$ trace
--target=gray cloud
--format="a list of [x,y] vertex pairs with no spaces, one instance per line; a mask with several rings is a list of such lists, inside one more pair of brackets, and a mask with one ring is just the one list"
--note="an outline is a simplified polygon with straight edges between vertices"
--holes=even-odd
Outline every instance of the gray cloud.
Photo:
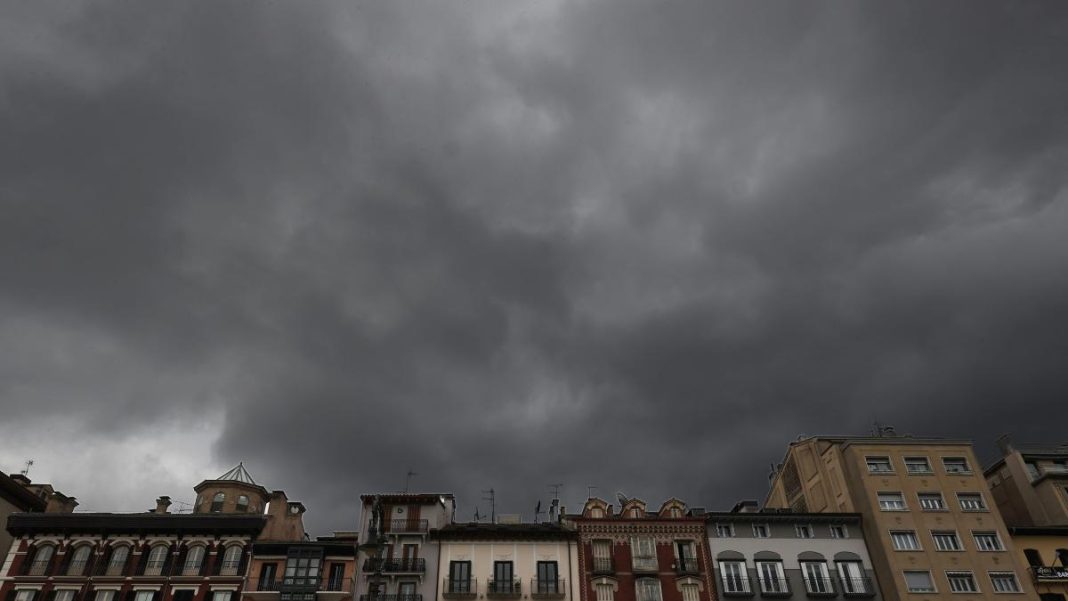
[[[195,479],[242,459],[263,482],[307,503],[312,532],[353,527],[355,493],[400,488],[410,467],[420,488],[455,491],[467,516],[493,486],[504,510],[529,512],[550,483],[563,482],[566,502],[576,504],[590,485],[657,500],[672,495],[712,508],[764,494],[766,468],[798,434],[862,432],[877,418],[912,432],[974,437],[985,452],[998,432],[1054,441],[1064,390],[1068,201],[1068,84],[1061,75],[1068,16],[1055,4],[740,5],[586,1],[553,3],[209,5],[161,10],[123,4],[15,5],[0,9],[0,276],[0,395],[9,439],[0,456],[7,471],[37,453],[40,473],[96,509],[141,509],[156,494],[184,495]],[[152,476],[101,492],[79,476],[88,461],[131,470],[130,449],[154,449],[139,459]],[[36,448],[25,432],[44,427],[67,433],[55,450]],[[80,463],[62,461],[81,446],[93,448]]]

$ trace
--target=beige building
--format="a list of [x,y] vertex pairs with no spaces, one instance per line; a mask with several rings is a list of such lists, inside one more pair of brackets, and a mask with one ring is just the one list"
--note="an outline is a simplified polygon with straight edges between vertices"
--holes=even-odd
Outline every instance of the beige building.
[[1003,457],[986,469],[984,473],[994,501],[1007,524],[1020,527],[1068,525],[1068,446],[1062,445],[1015,447],[1006,435],[998,440]]
[[874,571],[885,598],[908,600],[960,599],[962,593],[969,599],[1037,599],[1026,569],[1011,548],[1010,538],[983,478],[969,441],[900,436],[885,428],[875,437],[810,437],[792,443],[781,465],[777,466],[765,507],[817,513],[851,512],[860,513]]

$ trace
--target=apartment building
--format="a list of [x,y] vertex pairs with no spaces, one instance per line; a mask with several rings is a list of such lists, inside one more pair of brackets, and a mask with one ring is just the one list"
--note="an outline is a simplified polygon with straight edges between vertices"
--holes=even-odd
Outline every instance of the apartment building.
[[368,601],[369,586],[374,578],[378,598],[387,601],[421,601],[435,598],[438,578],[438,546],[428,538],[431,530],[447,526],[454,521],[455,499],[451,493],[384,493],[362,495],[359,540],[366,544],[374,543],[370,530],[373,509],[377,500],[382,512],[382,530],[383,544],[380,550],[362,550],[359,575],[356,584],[356,591],[362,601]]
[[811,437],[792,442],[784,459],[772,475],[771,490],[764,504],[767,509],[790,509],[799,513],[859,513],[875,574],[882,594],[887,598],[912,600],[959,599],[962,593],[973,599],[1037,598],[1025,566],[1013,552],[1005,524],[992,500],[969,441],[903,436],[884,429],[869,437]]
[[334,536],[319,537],[314,540],[258,540],[253,543],[253,557],[243,594],[244,601],[352,601],[355,591],[357,544],[355,532],[336,532]]
[[564,601],[575,601],[579,598],[576,577],[578,573],[578,533],[557,523],[521,524],[464,523],[447,525],[432,532],[431,536],[438,544],[438,572],[441,576],[436,601],[459,599],[526,599]]
[[1068,526],[1068,445],[1041,445],[1015,446],[1006,435],[997,440],[1003,456],[983,471],[990,489],[993,500],[1008,525],[1023,527]]
[[841,598],[882,599],[865,542],[860,513],[795,513],[791,511],[756,511],[756,502],[742,502],[731,511],[707,514],[708,541],[719,596],[767,599],[780,599],[790,597],[832,599]]
[[1068,601],[1068,526],[1019,527],[1009,526],[1009,532],[1013,547],[1019,559],[1026,563],[1035,588],[1041,601]]
[[645,502],[639,499],[622,499],[618,514],[613,506],[598,498],[591,498],[586,501],[581,514],[567,516],[566,522],[579,532],[579,569],[581,580],[579,588],[581,601],[712,601],[716,599],[712,568],[708,557],[704,511],[700,509],[688,509],[682,501],[673,498],[666,501],[655,511],[648,510]]

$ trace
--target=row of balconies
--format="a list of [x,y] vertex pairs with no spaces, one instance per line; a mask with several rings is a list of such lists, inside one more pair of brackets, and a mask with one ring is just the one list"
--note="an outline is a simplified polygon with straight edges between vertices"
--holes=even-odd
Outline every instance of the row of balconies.
[[428,531],[428,520],[424,519],[394,519],[392,520],[385,520],[383,524],[383,532],[387,534],[426,534]]
[[[256,581],[254,587],[250,582],[250,587],[245,590],[252,592],[275,592],[287,588],[307,590],[315,590],[327,592],[353,592],[353,580],[349,578],[343,578],[339,579],[333,578],[322,579],[316,578],[297,579],[289,578],[290,579],[263,580]],[[391,601],[401,601],[399,600],[387,600]]]
[[[871,577],[837,579],[833,578],[806,578],[804,594],[811,598],[832,598],[841,595],[848,598],[874,596],[875,592]],[[790,582],[787,578],[761,579],[756,586],[746,576],[726,576],[720,583],[723,597],[752,597],[758,592],[765,598],[790,598],[794,593]]]
[[[636,572],[659,572],[659,565],[656,556],[633,556],[632,570]],[[679,574],[699,574],[701,570],[700,563],[697,558],[683,557],[675,560],[674,569]],[[592,573],[600,575],[614,574],[616,571],[613,558],[595,557],[592,562]]]
[[[98,569],[86,574],[89,561],[71,561],[61,573],[49,569],[52,560],[32,561],[23,575],[34,576],[105,576],[122,577],[126,575],[126,563],[101,563]],[[167,569],[167,561],[146,561],[140,573],[132,576],[202,576],[208,564],[206,561],[177,563]],[[229,576],[238,575],[241,561],[223,561],[219,563],[218,575]]]
[[[559,599],[566,596],[565,579],[543,579],[533,578],[530,584],[529,594],[532,598],[549,599]],[[446,578],[443,582],[443,597],[449,599],[468,599],[477,597],[480,591],[477,579],[452,579]],[[522,594],[521,582],[519,578],[511,580],[488,580],[482,592],[488,598],[519,598]]]
[[421,574],[426,571],[425,558],[409,558],[391,559],[367,558],[362,566],[365,573],[373,573],[379,571],[388,574],[408,573],[415,574]]

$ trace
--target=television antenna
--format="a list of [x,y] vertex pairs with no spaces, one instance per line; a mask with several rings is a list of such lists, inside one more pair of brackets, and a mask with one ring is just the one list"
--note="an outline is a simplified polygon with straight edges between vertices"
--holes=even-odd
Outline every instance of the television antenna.
[[559,499],[559,490],[563,485],[561,482],[556,484],[551,484],[547,486],[553,491],[553,498],[557,500]]
[[34,465],[34,460],[32,459],[28,459],[25,463],[25,468],[19,472],[24,476],[28,476],[28,475],[30,468],[30,467]]
[[413,471],[412,471],[410,467],[406,474],[405,487],[404,492],[407,493],[409,492],[409,486],[411,477],[419,474]]
[[588,492],[588,499],[592,499],[593,497],[593,491],[597,489],[597,487],[595,486],[589,485],[587,486]]
[[488,489],[490,490],[482,490],[483,494],[488,494],[488,496],[484,496],[483,500],[490,502],[491,508],[491,523],[496,523],[495,514],[495,492],[493,488]]

